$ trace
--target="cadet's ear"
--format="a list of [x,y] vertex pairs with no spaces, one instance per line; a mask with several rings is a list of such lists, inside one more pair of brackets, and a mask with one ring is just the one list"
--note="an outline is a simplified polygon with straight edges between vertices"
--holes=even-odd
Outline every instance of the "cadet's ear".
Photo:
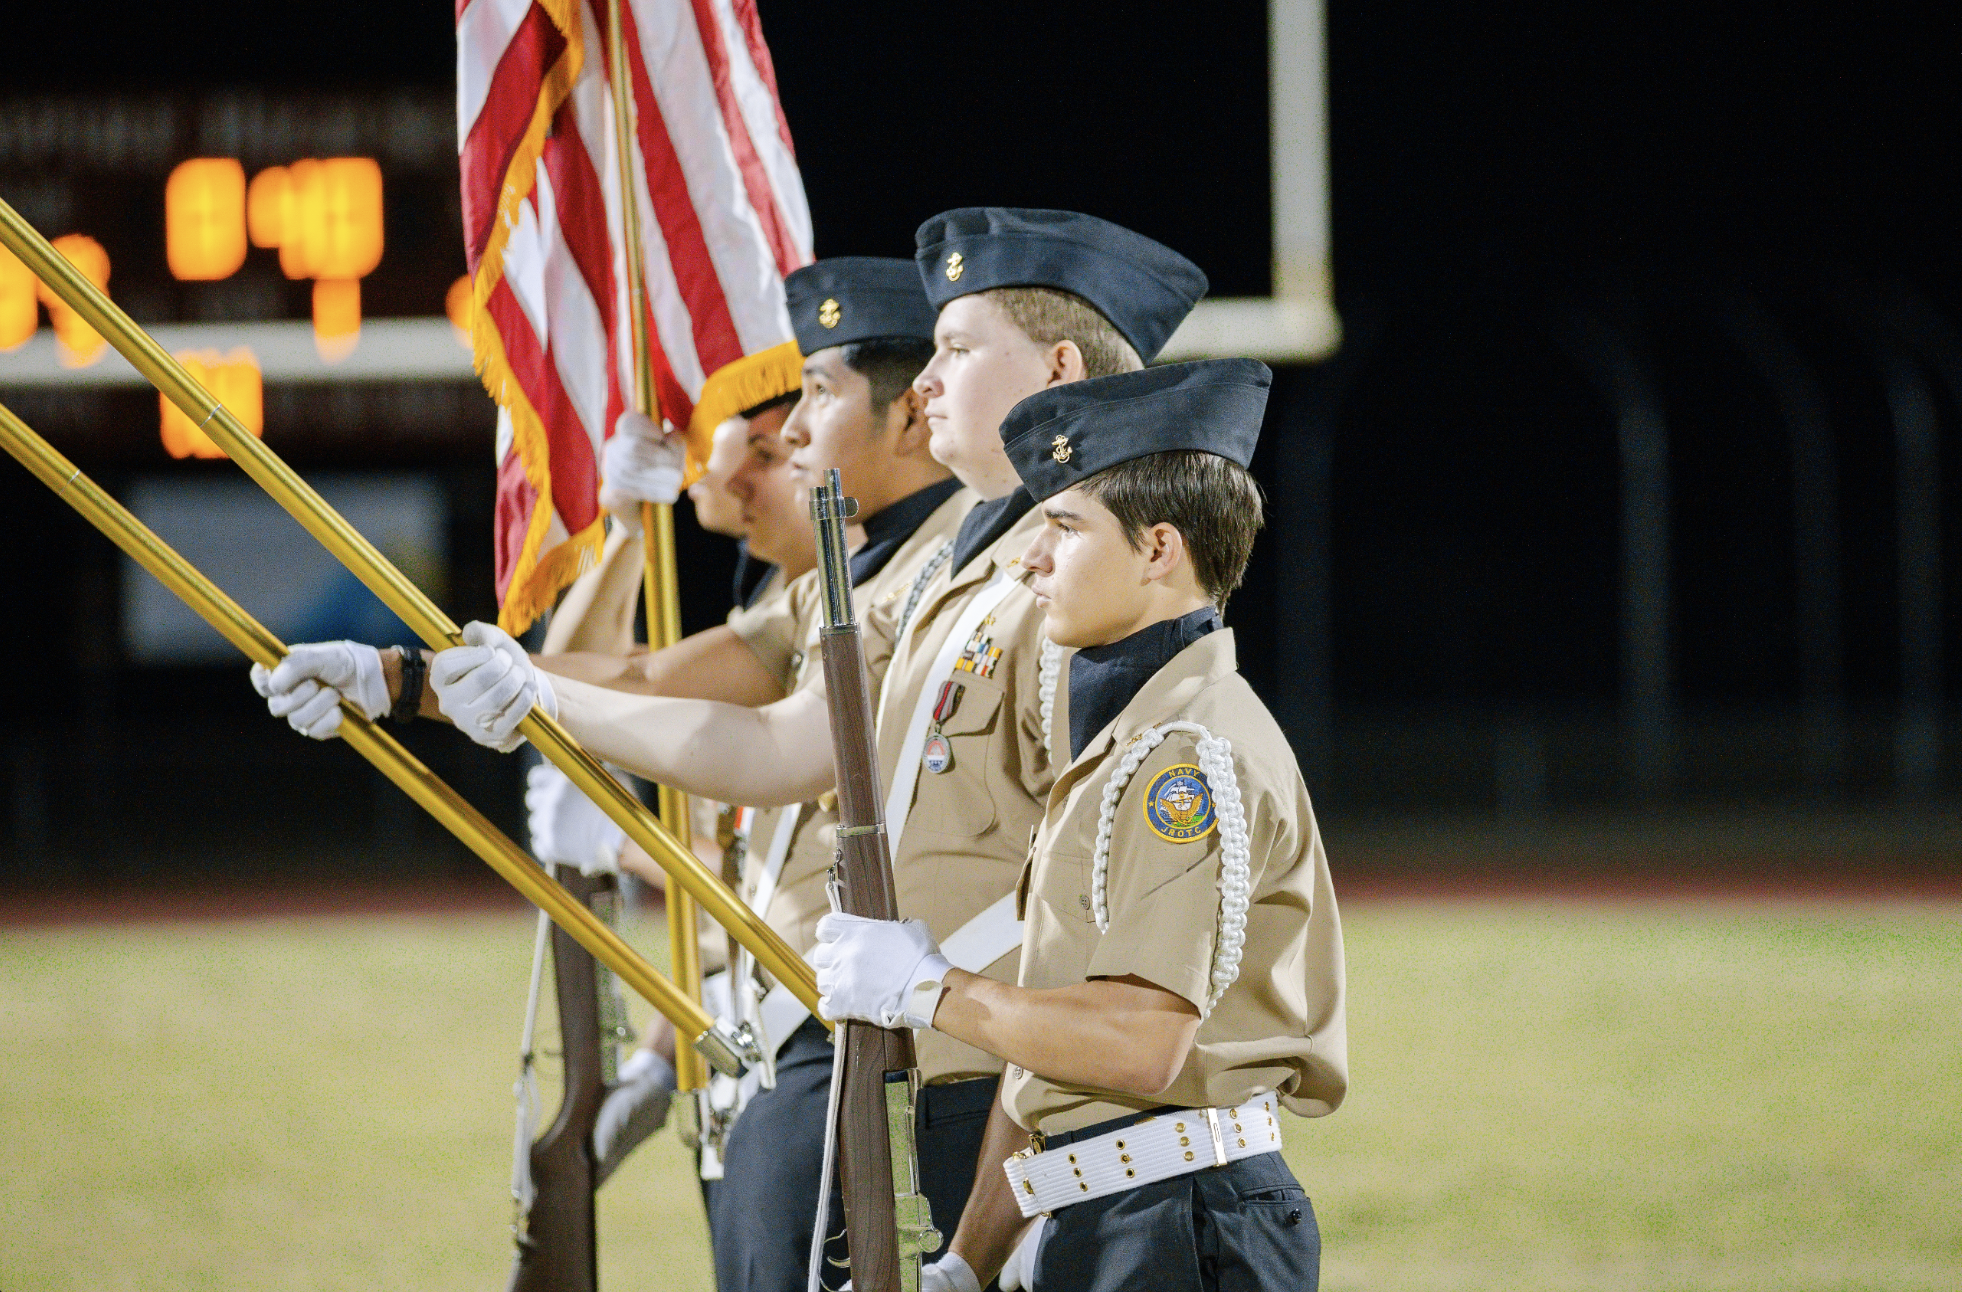
[[1171,522],[1160,521],[1144,529],[1139,536],[1140,544],[1148,559],[1143,576],[1147,582],[1164,580],[1187,563],[1184,536]]
[[1049,369],[1046,385],[1053,386],[1082,380],[1087,374],[1087,368],[1081,351],[1073,340],[1065,338],[1048,347],[1044,357]]
[[925,397],[910,386],[886,408],[885,430],[893,436],[893,449],[895,456],[906,456],[926,453],[931,431],[925,419]]

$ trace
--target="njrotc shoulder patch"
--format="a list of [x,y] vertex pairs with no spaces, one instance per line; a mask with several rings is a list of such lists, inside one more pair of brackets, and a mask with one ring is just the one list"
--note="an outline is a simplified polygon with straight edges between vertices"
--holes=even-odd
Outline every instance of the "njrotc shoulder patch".
[[1151,782],[1145,797],[1143,809],[1146,822],[1156,835],[1171,842],[1188,842],[1204,838],[1216,828],[1216,815],[1212,793],[1198,766],[1191,764],[1178,764],[1165,769]]

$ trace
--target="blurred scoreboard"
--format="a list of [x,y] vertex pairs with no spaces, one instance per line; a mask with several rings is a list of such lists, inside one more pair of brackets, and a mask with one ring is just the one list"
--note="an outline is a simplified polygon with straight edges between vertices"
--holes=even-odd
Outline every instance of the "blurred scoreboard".
[[[135,514],[285,642],[349,638],[378,646],[414,642],[414,633],[249,478],[202,475],[140,477],[123,494]],[[449,503],[439,483],[422,473],[364,473],[357,475],[320,475],[309,480],[326,500],[414,582],[440,602],[447,598]],[[161,584],[127,558],[121,561],[122,644],[126,658],[139,665],[172,666],[232,663],[244,668],[235,649]]]

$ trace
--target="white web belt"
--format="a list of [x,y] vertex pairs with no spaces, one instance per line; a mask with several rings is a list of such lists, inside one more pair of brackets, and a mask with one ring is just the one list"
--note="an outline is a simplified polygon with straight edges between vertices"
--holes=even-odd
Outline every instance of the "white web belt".
[[1119,1130],[1047,1150],[1023,1149],[1002,1164],[1022,1215],[1027,1219],[1078,1203],[1281,1149],[1275,1097],[1270,1091],[1231,1108],[1176,1110],[1160,1113]]

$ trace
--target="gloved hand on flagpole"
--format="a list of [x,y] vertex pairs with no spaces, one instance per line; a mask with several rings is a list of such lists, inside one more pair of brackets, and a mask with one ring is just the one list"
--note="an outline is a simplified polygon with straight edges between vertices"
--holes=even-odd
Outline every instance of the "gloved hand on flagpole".
[[463,628],[464,645],[437,651],[430,664],[429,681],[443,716],[476,743],[507,753],[525,743],[515,729],[536,704],[556,718],[557,700],[545,673],[534,666],[522,646],[495,625],[475,620]]
[[685,467],[685,445],[682,435],[666,433],[662,426],[646,415],[629,410],[620,415],[601,453],[601,482],[598,495],[599,504],[631,532],[639,533],[641,503],[671,505],[680,495]]
[[256,663],[250,668],[251,683],[258,694],[267,699],[271,714],[286,719],[295,731],[316,740],[335,739],[342,721],[341,700],[350,700],[372,721],[387,715],[391,705],[378,649],[358,642],[343,640],[293,645],[285,658],[271,671]]

